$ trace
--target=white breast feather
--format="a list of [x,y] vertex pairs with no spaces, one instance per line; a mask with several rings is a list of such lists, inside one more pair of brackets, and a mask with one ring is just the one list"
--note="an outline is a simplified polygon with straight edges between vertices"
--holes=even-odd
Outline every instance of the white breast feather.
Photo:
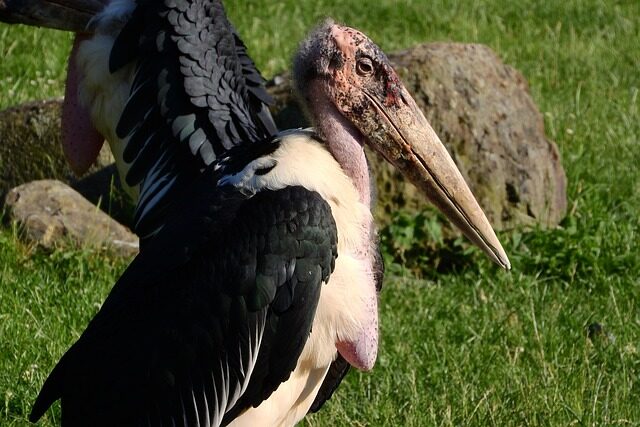
[[[328,283],[322,287],[320,300],[311,333],[294,372],[289,380],[281,385],[271,397],[257,408],[250,408],[230,425],[237,426],[261,425],[293,425],[304,416],[313,402],[330,364],[337,356],[335,341],[352,339],[361,330],[367,303],[362,297],[374,282],[369,261],[361,258],[363,244],[370,241],[370,233],[373,220],[369,207],[361,203],[357,190],[336,161],[323,145],[303,133],[287,132],[276,151],[251,163],[241,171],[222,180],[219,185],[229,184],[241,187],[252,192],[281,189],[287,186],[298,185],[317,192],[329,203],[338,231],[338,255],[335,268]],[[277,164],[268,174],[256,175],[255,171],[267,165],[273,165],[274,160]]]

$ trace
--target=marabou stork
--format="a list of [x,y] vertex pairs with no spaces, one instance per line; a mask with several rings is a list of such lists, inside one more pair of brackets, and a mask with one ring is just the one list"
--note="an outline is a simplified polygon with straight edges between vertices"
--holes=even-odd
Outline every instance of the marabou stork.
[[296,86],[316,129],[291,131],[232,149],[208,167],[176,199],[146,247],[125,272],[85,332],[53,370],[34,405],[31,420],[36,421],[57,398],[62,400],[62,420],[64,425],[290,425],[301,419],[312,405],[332,363],[340,353],[351,365],[364,370],[372,369],[377,354],[376,239],[370,208],[370,178],[362,146],[368,143],[418,186],[465,234],[505,269],[510,264],[497,238],[447,152],[377,46],[358,31],[327,21],[309,36],[296,55],[294,71]]

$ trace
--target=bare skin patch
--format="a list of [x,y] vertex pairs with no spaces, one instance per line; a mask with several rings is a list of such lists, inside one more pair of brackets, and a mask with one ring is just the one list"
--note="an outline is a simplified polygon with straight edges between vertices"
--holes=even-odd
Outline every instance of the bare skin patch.
[[80,43],[92,36],[76,35],[71,54],[68,61],[68,70],[66,82],[64,103],[62,109],[62,141],[63,151],[68,162],[74,173],[81,175],[86,172],[96,159],[104,142],[104,138],[95,128],[92,124],[89,109],[82,105],[79,100],[78,85],[82,77],[76,63],[76,56]]

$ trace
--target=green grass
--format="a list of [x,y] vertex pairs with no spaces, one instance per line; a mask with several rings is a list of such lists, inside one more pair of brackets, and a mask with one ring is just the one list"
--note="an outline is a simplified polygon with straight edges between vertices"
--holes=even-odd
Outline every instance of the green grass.
[[[419,42],[447,40],[488,44],[508,63],[522,71],[543,114],[548,135],[559,144],[568,178],[569,215],[558,230],[502,233],[501,238],[514,266],[512,273],[502,273],[477,252],[457,243],[453,251],[461,260],[453,270],[436,274],[429,259],[411,257],[399,266],[400,250],[415,254],[429,233],[411,228],[419,218],[410,216],[402,226],[387,230],[384,249],[389,271],[381,299],[382,342],[378,362],[372,373],[352,373],[323,411],[307,419],[306,425],[473,425],[554,425],[640,425],[640,137],[639,91],[640,85],[640,2],[582,1],[553,2],[405,1],[358,2],[354,1],[277,2],[257,1],[228,2],[229,13],[261,69],[269,76],[285,68],[300,38],[322,17],[329,16],[365,31],[386,50],[404,48]],[[75,252],[55,252],[50,258],[21,244],[12,230],[0,231],[0,395],[0,425],[22,425],[40,385],[57,359],[80,333],[125,265],[102,256]],[[34,98],[60,95],[70,36],[55,32],[0,26],[0,108]],[[597,321],[609,334],[587,339],[587,327]],[[409,232],[416,236],[411,242],[394,243]],[[50,416],[42,425],[53,424]],[[38,84],[52,79],[44,88]]]
[[48,254],[30,247],[17,243],[18,233],[14,230],[5,230],[0,233],[0,331],[0,425],[27,425],[26,419],[36,394],[45,379],[46,374],[57,361],[67,346],[77,338],[97,310],[120,273],[124,270],[126,263],[100,254],[93,254],[80,251],[72,252],[58,251]]

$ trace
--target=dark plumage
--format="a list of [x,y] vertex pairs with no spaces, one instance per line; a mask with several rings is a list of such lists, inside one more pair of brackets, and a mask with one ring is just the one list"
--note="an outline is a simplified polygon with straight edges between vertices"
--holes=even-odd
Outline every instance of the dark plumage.
[[[211,190],[217,179],[211,168],[196,183],[167,218],[167,224],[153,239],[147,250],[138,256],[119,280],[101,309],[78,341],[63,357],[46,382],[34,406],[30,419],[35,422],[56,399],[62,398],[64,426],[161,425],[225,425],[246,408],[260,403],[288,378],[307,340],[318,301],[321,283],[328,281],[337,255],[336,227],[327,204],[318,194],[297,186],[248,196],[230,185]],[[237,399],[225,400],[221,391],[226,385],[230,396],[247,388]]]
[[129,186],[142,185],[134,222],[135,230],[140,236],[146,236],[158,227],[171,200],[208,165],[228,149],[238,144],[265,139],[275,134],[276,128],[268,109],[271,99],[264,87],[264,80],[248,55],[245,46],[228,20],[220,0],[176,0],[161,2],[153,0],[138,0],[135,9],[114,43],[109,62],[110,70],[114,72],[131,63],[136,63],[137,70],[130,97],[116,129],[119,138],[129,138],[124,154],[124,161],[132,163],[126,177]]

